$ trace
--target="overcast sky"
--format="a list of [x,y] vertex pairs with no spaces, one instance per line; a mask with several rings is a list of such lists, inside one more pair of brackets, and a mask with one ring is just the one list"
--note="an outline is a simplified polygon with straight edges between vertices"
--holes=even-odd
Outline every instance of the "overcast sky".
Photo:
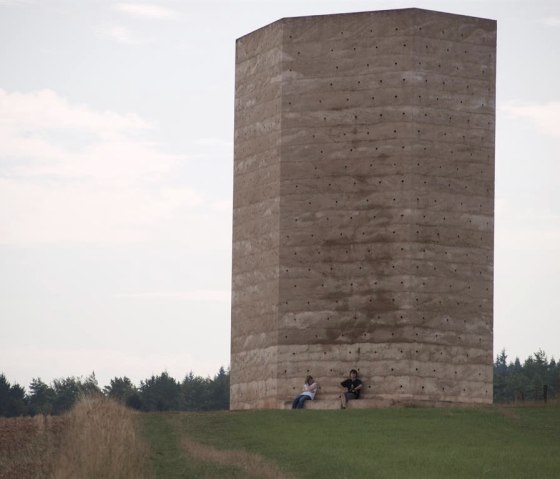
[[103,387],[115,376],[128,376],[135,382],[166,370],[180,381],[188,371],[210,376],[229,363],[234,80],[235,39],[281,17],[415,7],[496,19],[498,23],[494,354],[503,348],[523,360],[540,347],[559,360],[560,356],[560,1],[481,0],[441,1],[218,1],[0,0],[0,373],[26,387],[34,376],[49,382],[54,378],[95,374]]

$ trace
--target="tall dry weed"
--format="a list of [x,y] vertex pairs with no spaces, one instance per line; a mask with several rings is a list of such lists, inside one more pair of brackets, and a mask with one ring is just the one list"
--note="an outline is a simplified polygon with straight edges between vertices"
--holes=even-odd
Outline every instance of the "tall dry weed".
[[60,449],[53,468],[53,479],[141,479],[149,477],[148,468],[149,447],[140,436],[135,427],[135,412],[113,401],[103,397],[82,398],[67,415],[65,428]]

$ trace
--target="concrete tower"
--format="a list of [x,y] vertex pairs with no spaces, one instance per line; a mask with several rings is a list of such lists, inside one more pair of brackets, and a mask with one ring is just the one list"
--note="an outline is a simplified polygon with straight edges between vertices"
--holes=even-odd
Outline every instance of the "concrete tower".
[[416,9],[281,19],[237,40],[236,57],[231,396],[231,409],[281,407],[298,392],[308,371],[322,386],[317,399],[336,399],[339,383],[351,367],[359,370],[365,386],[363,398],[383,402],[492,403],[494,162],[496,21]]

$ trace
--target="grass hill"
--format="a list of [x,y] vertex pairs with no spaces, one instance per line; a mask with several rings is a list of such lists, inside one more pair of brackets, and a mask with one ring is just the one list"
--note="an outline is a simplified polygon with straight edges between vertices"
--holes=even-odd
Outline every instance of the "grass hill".
[[87,478],[103,479],[244,478],[274,479],[319,478],[498,478],[560,478],[560,403],[530,407],[485,407],[456,409],[412,408],[329,410],[286,410],[198,413],[138,413],[102,396],[82,399],[70,412],[58,417],[41,416],[0,419],[0,479],[64,479]]
[[246,477],[271,478],[476,478],[559,478],[560,471],[560,407],[500,407],[453,409],[414,408],[332,411],[305,410],[299,411],[259,411],[204,413],[151,413],[140,417],[145,435],[151,444],[155,476],[159,478],[195,477],[200,478]]

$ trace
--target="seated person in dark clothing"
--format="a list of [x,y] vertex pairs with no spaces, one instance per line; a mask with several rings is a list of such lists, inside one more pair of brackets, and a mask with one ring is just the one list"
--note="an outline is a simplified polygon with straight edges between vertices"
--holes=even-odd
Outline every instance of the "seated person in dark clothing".
[[351,399],[358,399],[360,395],[360,391],[362,387],[362,381],[358,377],[358,372],[353,368],[350,372],[350,377],[341,383],[341,386],[348,390],[341,395],[341,409],[346,409],[347,401]]

